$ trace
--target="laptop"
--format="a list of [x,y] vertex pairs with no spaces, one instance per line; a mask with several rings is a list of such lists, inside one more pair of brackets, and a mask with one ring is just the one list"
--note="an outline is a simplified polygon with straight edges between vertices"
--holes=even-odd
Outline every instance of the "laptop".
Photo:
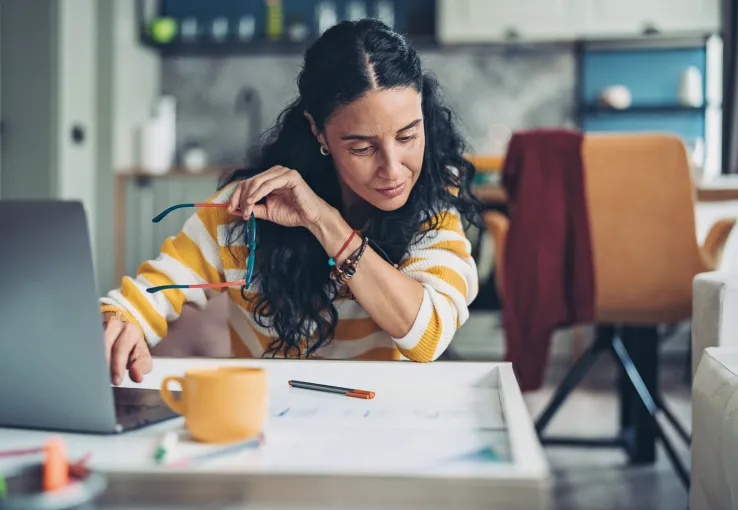
[[45,200],[0,200],[0,427],[30,428],[85,433],[115,434],[178,417],[161,399],[158,390],[114,387],[111,383],[104,345],[104,335],[93,266],[91,246],[85,212],[80,202]]

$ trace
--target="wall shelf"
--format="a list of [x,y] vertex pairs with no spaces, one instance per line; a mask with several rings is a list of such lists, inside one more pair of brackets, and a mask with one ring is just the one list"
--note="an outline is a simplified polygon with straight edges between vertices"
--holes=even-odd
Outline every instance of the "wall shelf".
[[[247,41],[240,41],[228,40],[221,42],[206,40],[189,43],[176,41],[169,43],[160,43],[153,40],[149,34],[142,32],[140,39],[143,45],[157,52],[163,57],[221,57],[256,55],[303,55],[314,39],[297,42],[286,40],[278,40],[254,39]],[[441,47],[432,36],[408,36],[416,50],[431,50]]]
[[[320,30],[317,9],[319,0],[282,0],[281,5],[275,12],[276,18],[272,18],[264,0],[214,0],[208,3],[197,0],[136,0],[136,15],[140,42],[144,46],[153,50],[166,57],[212,57],[219,58],[231,56],[283,54],[288,55],[301,55],[318,36]],[[389,0],[395,30],[406,35],[417,48],[436,48],[435,26],[436,0]],[[337,20],[348,19],[351,15],[347,0],[333,0]],[[158,19],[167,19],[171,22],[165,29],[162,37],[153,37],[151,31],[152,22]],[[382,15],[378,0],[363,0],[367,16],[376,17]],[[268,37],[270,19],[281,19],[280,35],[274,39]],[[251,19],[250,38],[239,38],[239,28],[241,21]],[[218,31],[223,35],[223,39],[216,39],[209,28],[215,20],[222,24]],[[306,36],[299,40],[289,37],[297,22]]]
[[708,105],[700,106],[688,106],[676,104],[654,104],[634,105],[624,109],[619,109],[610,107],[603,105],[594,105],[590,104],[580,106],[580,114],[650,114],[673,113],[698,112],[704,112]]

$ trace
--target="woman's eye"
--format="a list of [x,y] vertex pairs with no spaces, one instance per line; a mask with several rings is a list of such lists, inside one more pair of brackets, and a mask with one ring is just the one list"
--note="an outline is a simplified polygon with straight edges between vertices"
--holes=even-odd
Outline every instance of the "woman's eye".
[[361,155],[366,154],[370,151],[371,147],[372,146],[366,146],[368,147],[354,148],[350,149],[353,153]]

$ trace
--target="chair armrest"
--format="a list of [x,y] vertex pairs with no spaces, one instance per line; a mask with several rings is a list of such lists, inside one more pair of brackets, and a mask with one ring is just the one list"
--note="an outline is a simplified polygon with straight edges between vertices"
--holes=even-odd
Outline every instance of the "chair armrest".
[[713,270],[719,269],[724,248],[733,229],[736,222],[736,218],[725,218],[718,221],[712,225],[703,243],[702,249],[708,260],[709,267]]
[[692,374],[695,374],[704,350],[709,347],[728,346],[738,346],[738,274],[714,271],[698,274],[693,281],[692,338]]
[[483,218],[488,232],[494,243],[494,254],[493,267],[495,271],[495,277],[498,296],[503,299],[503,274],[504,254],[509,226],[509,221],[506,216],[498,212],[489,212],[484,214]]

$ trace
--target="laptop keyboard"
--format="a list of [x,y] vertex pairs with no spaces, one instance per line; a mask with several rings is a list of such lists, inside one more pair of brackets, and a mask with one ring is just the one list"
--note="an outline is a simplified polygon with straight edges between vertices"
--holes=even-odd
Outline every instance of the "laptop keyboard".
[[[178,416],[165,404],[158,390],[117,387],[113,387],[113,392],[115,404],[117,422],[125,429],[131,429]],[[172,392],[176,395],[178,392]]]

